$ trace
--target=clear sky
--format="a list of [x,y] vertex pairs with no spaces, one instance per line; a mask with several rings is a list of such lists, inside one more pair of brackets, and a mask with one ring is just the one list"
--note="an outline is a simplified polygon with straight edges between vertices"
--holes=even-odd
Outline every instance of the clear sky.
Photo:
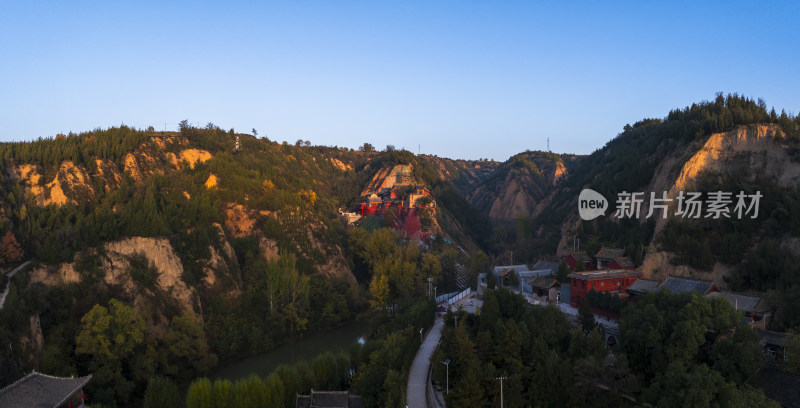
[[766,99],[767,105],[796,114],[800,109],[800,1],[745,1],[707,2],[578,2],[400,1],[396,2],[302,1],[278,2],[246,1],[206,2],[150,1],[3,1],[0,6],[0,140],[26,140],[119,125],[175,130],[182,119],[248,133],[253,128],[275,141],[304,139],[318,145],[357,147],[367,141],[381,149],[388,145],[455,158],[493,158],[501,161],[520,151],[546,149],[548,136],[552,152],[590,153],[620,132],[624,125],[646,117],[665,117],[669,110],[712,98],[719,91]]

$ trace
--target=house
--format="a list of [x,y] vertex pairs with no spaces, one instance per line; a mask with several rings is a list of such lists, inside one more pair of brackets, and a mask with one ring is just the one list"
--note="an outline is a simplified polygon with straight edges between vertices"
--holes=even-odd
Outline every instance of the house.
[[557,275],[559,267],[559,262],[552,261],[548,261],[540,260],[529,269],[536,271],[548,270],[551,272],[549,274],[554,276]]
[[604,270],[600,271],[577,272],[570,274],[570,303],[576,308],[592,289],[597,292],[608,292],[624,294],[626,289],[642,276],[642,273],[631,270]]
[[[404,207],[409,208],[414,208],[418,206],[417,201],[424,197],[432,197],[429,191],[425,188],[415,188],[413,191],[409,192],[405,199]],[[431,200],[430,204],[423,206],[426,207],[435,207],[435,202]]]
[[362,196],[362,203],[360,208],[361,216],[365,217],[368,216],[375,216],[379,214],[383,200],[374,192],[368,195]]
[[594,266],[591,259],[585,251],[579,251],[571,253],[565,257],[565,261],[572,272],[577,272],[579,264],[583,264],[584,270],[593,270]]
[[635,269],[635,265],[633,261],[630,257],[622,256],[616,258],[608,263],[608,269],[628,269],[632,270]]
[[558,300],[558,294],[561,284],[556,279],[543,277],[537,277],[530,280],[528,284],[532,289],[533,294],[540,297],[545,297],[549,303]]
[[297,395],[295,408],[364,408],[365,406],[360,396],[351,394],[347,391],[314,391],[312,388],[310,395]]
[[[517,289],[521,292],[531,293],[531,288],[524,283],[535,277],[552,275],[550,269],[543,269],[533,270],[527,265],[509,265],[507,266],[496,266],[493,270],[496,280],[506,286],[509,286],[511,277],[510,276],[512,271],[519,279],[519,286]],[[479,275],[479,282],[485,287],[486,285],[484,277],[482,282]]]
[[717,290],[713,282],[693,279],[675,277],[670,276],[658,287],[652,291],[659,291],[667,289],[673,294],[676,294],[689,292],[704,295]]
[[637,278],[631,285],[627,287],[626,291],[629,296],[628,300],[634,303],[638,302],[641,297],[654,290],[660,283],[659,281],[641,278]]
[[618,258],[623,257],[625,250],[618,248],[612,248],[602,247],[594,257],[596,261],[596,270],[607,269],[612,269],[609,264],[610,264]]
[[759,345],[761,345],[764,355],[765,360],[769,363],[774,363],[783,361],[787,361],[790,357],[785,351],[788,341],[798,335],[789,333],[779,332],[765,330],[760,333]]
[[712,292],[705,295],[710,298],[724,298],[737,310],[743,311],[746,317],[749,319],[748,323],[755,328],[759,328],[766,329],[767,321],[771,313],[765,302],[762,302],[761,297],[753,296],[730,292]]
[[70,407],[83,408],[85,396],[82,388],[92,379],[91,375],[73,378],[57,377],[43,374],[34,371],[12,384],[0,390],[0,407],[7,408],[57,408]]

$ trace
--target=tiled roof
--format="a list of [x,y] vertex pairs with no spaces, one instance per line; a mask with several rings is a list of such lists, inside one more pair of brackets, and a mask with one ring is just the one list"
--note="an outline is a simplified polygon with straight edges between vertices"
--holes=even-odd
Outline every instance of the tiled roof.
[[800,407],[800,378],[792,375],[781,372],[774,368],[768,366],[761,369],[755,379],[757,387],[763,389],[764,394],[769,398],[778,402],[783,407],[791,408]]
[[797,335],[789,333],[783,332],[778,332],[766,330],[760,333],[760,343],[764,344],[781,346],[781,347],[785,346],[787,340]]
[[558,283],[555,279],[540,277],[532,279],[529,283],[529,285],[540,288],[548,289],[554,286]]
[[572,252],[570,255],[574,258],[579,261],[589,262],[591,259],[585,251],[580,251],[576,252]]
[[727,300],[738,310],[742,310],[748,312],[758,311],[762,299],[760,297],[750,296],[728,292],[713,292],[706,295],[709,297],[720,297]]
[[83,377],[71,378],[64,378],[51,376],[35,372],[33,372],[0,391],[0,407],[7,408],[55,408],[62,404],[72,395],[90,381],[91,375]]
[[614,259],[618,257],[624,256],[624,249],[614,248],[610,248],[602,247],[595,256],[597,258],[610,259]]
[[550,270],[553,275],[557,274],[559,266],[559,262],[545,261],[540,261],[533,265],[531,269],[534,270],[541,270],[546,269]]
[[569,275],[570,278],[582,280],[593,280],[615,278],[629,277],[634,276],[642,276],[643,273],[632,270],[603,270],[599,271],[579,272],[573,273]]
[[529,271],[527,265],[510,265],[506,266],[495,266],[494,271],[495,274],[499,274],[504,271],[507,270],[513,270],[516,272],[525,272]]
[[630,292],[642,293],[646,293],[653,290],[658,286],[660,282],[658,281],[640,278],[638,279],[629,286],[628,285],[627,291]]
[[713,286],[713,282],[707,281],[674,277],[669,277],[658,287],[653,291],[659,291],[667,288],[671,293],[676,294],[688,292],[694,292],[703,295],[707,293]]
[[547,269],[541,269],[537,270],[531,270],[523,272],[517,272],[520,278],[525,279],[536,277],[544,276],[548,276],[552,274],[551,270]]
[[630,257],[626,257],[622,256],[623,257],[619,257],[615,258],[615,260],[620,266],[624,267],[631,266],[635,266],[633,261]]

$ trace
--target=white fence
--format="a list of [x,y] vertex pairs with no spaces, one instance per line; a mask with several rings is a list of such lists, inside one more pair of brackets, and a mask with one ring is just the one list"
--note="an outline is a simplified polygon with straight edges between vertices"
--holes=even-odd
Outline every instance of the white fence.
[[465,297],[471,293],[471,288],[469,287],[459,293],[450,293],[439,296],[436,299],[437,304],[444,302],[448,306]]

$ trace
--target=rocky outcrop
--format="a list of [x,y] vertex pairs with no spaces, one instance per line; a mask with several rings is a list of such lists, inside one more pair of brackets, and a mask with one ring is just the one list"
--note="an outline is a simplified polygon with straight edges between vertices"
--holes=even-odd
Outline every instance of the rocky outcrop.
[[[528,152],[517,155],[501,165],[486,179],[467,196],[469,202],[478,209],[488,214],[491,218],[503,220],[513,220],[521,216],[533,218],[537,217],[549,202],[549,194],[553,189],[568,173],[564,157],[552,154],[540,152]],[[567,156],[567,160],[574,160],[574,157]]]
[[112,191],[119,187],[122,180],[122,178],[118,168],[115,164],[108,160],[104,161],[97,159],[95,161],[96,165],[96,169],[93,176],[102,180],[105,187],[106,192]]
[[29,317],[29,328],[27,333],[20,338],[20,344],[22,348],[22,352],[27,361],[31,362],[34,369],[38,369],[44,350],[44,339],[39,314],[35,314]]
[[169,152],[165,154],[168,161],[174,168],[181,168],[183,163],[186,163],[190,169],[194,169],[197,163],[204,163],[213,157],[210,152],[204,150],[191,148],[193,149],[186,149],[181,151],[177,154]]
[[[103,275],[102,280],[105,285],[119,287],[130,299],[135,299],[140,295],[143,288],[131,278],[129,271],[130,265],[130,257],[135,254],[143,254],[158,271],[155,289],[161,292],[166,293],[183,309],[192,310],[199,310],[199,302],[196,291],[192,288],[187,286],[181,277],[183,273],[183,266],[180,259],[166,238],[155,238],[134,237],[104,244],[104,256],[100,258]],[[77,282],[81,282],[81,276],[75,269],[75,263],[65,263],[54,267],[40,266],[32,269],[29,273],[31,282],[54,286]]]
[[12,165],[9,170],[10,176],[18,180],[25,193],[31,195],[38,206],[75,204],[92,199],[95,194],[90,177],[83,166],[76,165],[71,161],[63,161],[59,167],[53,180],[45,184],[42,181],[43,174],[41,165],[28,164]]

